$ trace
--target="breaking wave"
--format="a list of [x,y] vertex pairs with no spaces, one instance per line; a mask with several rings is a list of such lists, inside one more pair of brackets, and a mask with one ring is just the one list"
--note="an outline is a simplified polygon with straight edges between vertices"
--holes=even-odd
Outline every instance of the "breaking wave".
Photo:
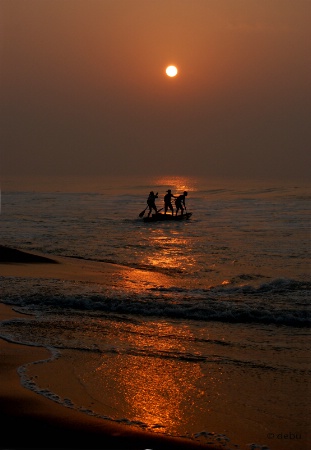
[[72,310],[100,314],[125,314],[142,316],[188,320],[215,321],[238,323],[258,323],[290,326],[295,327],[309,327],[311,322],[309,302],[311,283],[289,279],[275,279],[268,283],[264,283],[256,287],[250,285],[234,286],[216,286],[209,289],[185,289],[177,287],[166,288],[161,286],[140,292],[132,292],[105,288],[101,286],[56,280],[44,280],[44,285],[37,279],[15,278],[12,284],[12,278],[2,278],[3,293],[1,298],[3,302],[23,309],[24,312],[58,312]]

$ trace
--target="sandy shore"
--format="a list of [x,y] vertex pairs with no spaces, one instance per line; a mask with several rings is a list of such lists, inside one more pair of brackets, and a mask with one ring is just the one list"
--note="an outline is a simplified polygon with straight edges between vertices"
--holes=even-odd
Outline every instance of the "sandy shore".
[[[144,432],[134,428],[95,418],[56,403],[21,386],[17,368],[25,363],[47,358],[50,354],[46,349],[42,348],[13,344],[0,339],[0,417],[1,429],[0,448],[14,449],[19,448],[43,448],[101,449],[105,450],[114,449],[158,450],[173,449],[215,449],[221,447],[201,445],[189,440],[165,437],[159,434]],[[65,279],[104,279],[108,283],[123,267],[106,264],[97,265],[65,258],[48,259],[43,255],[33,255],[0,246],[0,276],[12,276],[59,277]],[[0,321],[21,316],[6,305],[0,304]]]

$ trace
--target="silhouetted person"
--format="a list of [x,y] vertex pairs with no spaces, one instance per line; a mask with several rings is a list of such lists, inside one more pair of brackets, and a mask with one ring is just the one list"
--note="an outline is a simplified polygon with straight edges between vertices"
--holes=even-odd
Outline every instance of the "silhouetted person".
[[181,211],[181,215],[183,215],[184,209],[186,209],[185,200],[186,195],[187,197],[187,191],[184,191],[184,193],[178,196],[175,201],[176,209],[176,217],[180,208]]
[[168,209],[170,209],[173,216],[173,207],[171,201],[172,203],[172,198],[177,198],[177,197],[173,195],[170,189],[169,189],[165,195],[164,198],[164,214],[166,214]]
[[153,191],[151,191],[149,195],[147,200],[147,204],[149,207],[148,217],[149,217],[153,209],[154,209],[156,214],[158,212],[157,208],[155,204],[155,199],[158,198],[158,191],[155,195]]

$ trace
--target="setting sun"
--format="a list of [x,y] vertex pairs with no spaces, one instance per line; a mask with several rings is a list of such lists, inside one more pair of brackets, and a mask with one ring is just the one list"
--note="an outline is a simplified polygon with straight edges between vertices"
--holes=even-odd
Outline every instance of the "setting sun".
[[178,71],[176,67],[176,66],[171,65],[166,68],[166,74],[170,77],[175,77],[177,75]]

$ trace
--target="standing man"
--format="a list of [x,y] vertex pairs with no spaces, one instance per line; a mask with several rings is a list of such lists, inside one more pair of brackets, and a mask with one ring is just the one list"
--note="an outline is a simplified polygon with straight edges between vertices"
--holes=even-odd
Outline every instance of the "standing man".
[[186,209],[185,200],[186,195],[187,197],[187,191],[184,191],[184,193],[178,196],[175,201],[176,209],[176,217],[180,208],[181,211],[181,215],[183,215],[184,209]]
[[164,197],[164,214],[166,214],[168,209],[170,209],[173,216],[173,207],[171,201],[172,203],[172,198],[177,198],[177,197],[173,195],[170,189],[166,191],[167,193]]
[[153,209],[154,210],[155,210],[156,215],[158,211],[156,206],[155,203],[155,199],[158,198],[158,191],[155,195],[154,192],[155,191],[151,191],[149,195],[147,200],[147,204],[149,208],[148,217],[149,217]]

